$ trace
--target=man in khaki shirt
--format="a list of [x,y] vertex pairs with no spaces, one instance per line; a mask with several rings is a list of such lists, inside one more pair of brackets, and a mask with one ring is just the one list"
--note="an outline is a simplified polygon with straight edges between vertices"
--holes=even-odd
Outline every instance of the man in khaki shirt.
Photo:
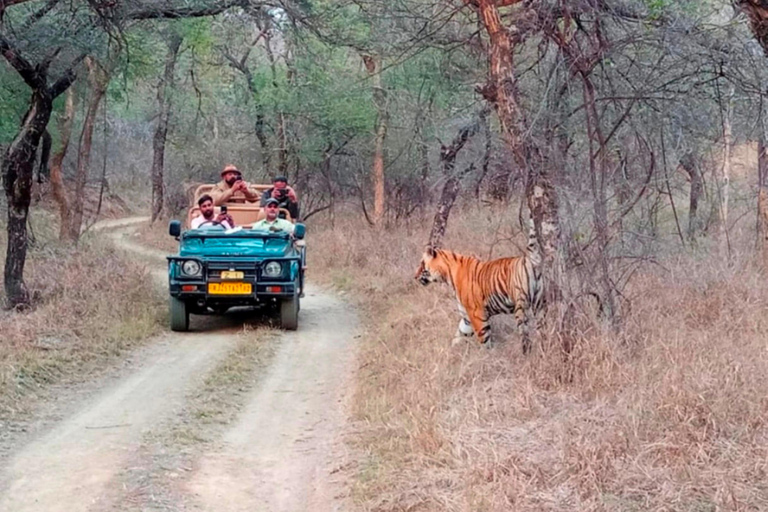
[[243,180],[241,172],[233,165],[228,165],[221,171],[222,180],[211,190],[210,194],[214,200],[214,205],[217,206],[227,203],[257,202],[260,198],[259,192],[251,188],[251,185]]
[[252,227],[253,230],[276,231],[283,231],[293,235],[294,228],[294,224],[284,219],[279,218],[278,215],[279,209],[277,200],[273,198],[269,198],[265,203],[264,207],[266,214],[266,218],[253,224]]

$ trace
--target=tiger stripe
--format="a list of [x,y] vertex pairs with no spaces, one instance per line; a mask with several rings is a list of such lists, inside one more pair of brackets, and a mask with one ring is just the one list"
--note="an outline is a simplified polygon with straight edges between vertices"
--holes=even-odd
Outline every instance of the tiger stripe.
[[523,339],[523,350],[527,353],[530,348],[528,328],[529,316],[534,316],[543,307],[544,293],[541,271],[541,257],[535,233],[531,224],[526,251],[524,256],[500,258],[490,261],[482,261],[474,257],[459,254],[448,250],[429,248],[424,253],[415,277],[423,286],[433,282],[446,282],[455,290],[459,312],[461,316],[455,338],[476,335],[480,343],[487,343],[491,338],[490,317],[500,314],[514,314]]

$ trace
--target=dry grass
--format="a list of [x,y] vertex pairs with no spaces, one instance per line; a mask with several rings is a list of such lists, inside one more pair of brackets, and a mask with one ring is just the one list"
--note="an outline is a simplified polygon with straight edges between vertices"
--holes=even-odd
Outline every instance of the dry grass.
[[168,220],[161,219],[152,224],[148,222],[140,226],[135,233],[135,241],[139,244],[146,247],[151,247],[160,250],[169,254],[178,254],[179,242],[168,234]]
[[[54,383],[80,380],[128,348],[157,331],[165,311],[144,265],[116,251],[97,234],[91,234],[82,241],[78,250],[54,242],[56,228],[43,211],[33,215],[36,241],[29,254],[25,276],[28,287],[37,299],[32,310],[24,312],[0,311],[0,331],[3,335],[0,345],[0,418],[10,419],[18,417],[31,405],[33,397]],[[5,240],[0,238],[0,251],[5,252]]]
[[[628,287],[633,304],[618,335],[588,323],[569,358],[541,339],[531,357],[522,356],[519,338],[506,321],[493,323],[506,342],[489,349],[470,344],[451,348],[450,342],[458,320],[453,296],[445,285],[422,288],[412,280],[427,232],[423,226],[376,232],[349,219],[337,229],[319,227],[309,231],[310,277],[353,292],[366,312],[366,332],[354,412],[360,430],[354,443],[365,456],[357,475],[355,497],[364,510],[388,511],[659,510],[768,510],[768,352],[766,345],[768,282],[750,250],[736,251],[731,260],[703,253],[679,256],[645,268]],[[519,253],[512,242],[516,212],[480,211],[452,218],[445,246],[485,257]]]

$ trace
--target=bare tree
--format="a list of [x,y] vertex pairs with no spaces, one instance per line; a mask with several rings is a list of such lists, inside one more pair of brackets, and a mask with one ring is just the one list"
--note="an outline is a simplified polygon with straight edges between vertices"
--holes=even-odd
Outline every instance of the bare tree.
[[703,192],[703,182],[698,162],[693,152],[689,150],[680,160],[680,167],[686,172],[690,185],[689,214],[687,234],[688,239],[692,241],[695,239],[697,222],[698,204]]
[[[246,80],[246,84],[256,103],[256,117],[254,125],[255,135],[261,147],[261,155],[263,168],[266,173],[271,172],[271,150],[267,136],[266,130],[267,126],[265,118],[264,107],[263,102],[260,96],[262,91],[259,91],[254,80],[252,71],[248,63],[248,60],[251,53],[261,39],[267,37],[269,28],[262,29],[243,53],[239,59],[232,55],[231,52],[225,49],[222,55],[229,61],[230,66],[242,73]],[[274,69],[274,62],[271,67]]]
[[166,55],[164,73],[157,87],[157,97],[159,110],[158,121],[153,139],[153,159],[151,175],[152,179],[152,207],[151,222],[155,222],[161,214],[164,206],[164,157],[166,141],[171,110],[170,92],[173,86],[175,65],[183,37],[173,32],[167,42],[168,51]]
[[90,171],[90,160],[96,116],[101,102],[107,89],[110,78],[110,71],[99,63],[95,58],[90,56],[85,58],[85,63],[88,70],[88,82],[90,94],[79,142],[74,188],[71,200],[71,216],[69,216],[68,239],[74,242],[78,241],[80,236],[83,218],[85,197],[85,189]]
[[475,135],[486,121],[489,110],[486,106],[466,125],[461,128],[449,146],[441,145],[440,158],[445,182],[439,199],[428,242],[429,246],[434,248],[439,247],[444,236],[449,216],[459,192],[462,178],[474,169],[474,164],[471,164],[460,172],[455,172],[455,163],[457,155],[463,148],[471,137]]
[[33,65],[0,31],[0,52],[6,60],[16,71],[32,91],[28,109],[21,123],[19,132],[5,152],[2,163],[2,177],[8,205],[8,241],[4,274],[5,292],[11,307],[23,306],[29,303],[29,295],[23,276],[27,250],[27,221],[33,177],[33,169],[39,142],[52,113],[53,100],[69,88],[76,78],[75,68],[85,56],[80,56],[71,61],[59,78],[49,85],[49,67],[59,54],[61,49],[52,50],[40,63]]
[[58,119],[61,148],[51,157],[51,179],[52,191],[54,199],[58,205],[60,214],[60,227],[59,236],[60,240],[67,240],[70,234],[71,218],[70,202],[68,193],[64,182],[62,170],[62,165],[68,149],[75,115],[75,95],[73,89],[71,88],[67,90],[64,113]]
[[384,163],[384,147],[388,126],[387,94],[381,83],[381,58],[371,55],[361,55],[367,71],[372,80],[373,95],[377,113],[374,141],[374,150],[372,174],[372,180],[374,188],[374,223],[378,224],[382,223],[385,207],[385,186]]

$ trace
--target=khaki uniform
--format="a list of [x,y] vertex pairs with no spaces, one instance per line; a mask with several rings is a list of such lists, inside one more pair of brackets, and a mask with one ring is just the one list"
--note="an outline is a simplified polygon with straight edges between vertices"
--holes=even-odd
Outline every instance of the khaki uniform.
[[236,203],[255,202],[260,199],[260,195],[258,191],[252,188],[250,184],[246,182],[246,186],[248,187],[248,192],[244,194],[241,191],[233,192],[231,187],[223,180],[218,183],[215,186],[209,193],[213,199],[215,207],[225,203]]
[[253,230],[276,231],[285,231],[292,235],[294,228],[294,224],[284,219],[276,218],[273,222],[269,222],[266,218],[251,225]]

